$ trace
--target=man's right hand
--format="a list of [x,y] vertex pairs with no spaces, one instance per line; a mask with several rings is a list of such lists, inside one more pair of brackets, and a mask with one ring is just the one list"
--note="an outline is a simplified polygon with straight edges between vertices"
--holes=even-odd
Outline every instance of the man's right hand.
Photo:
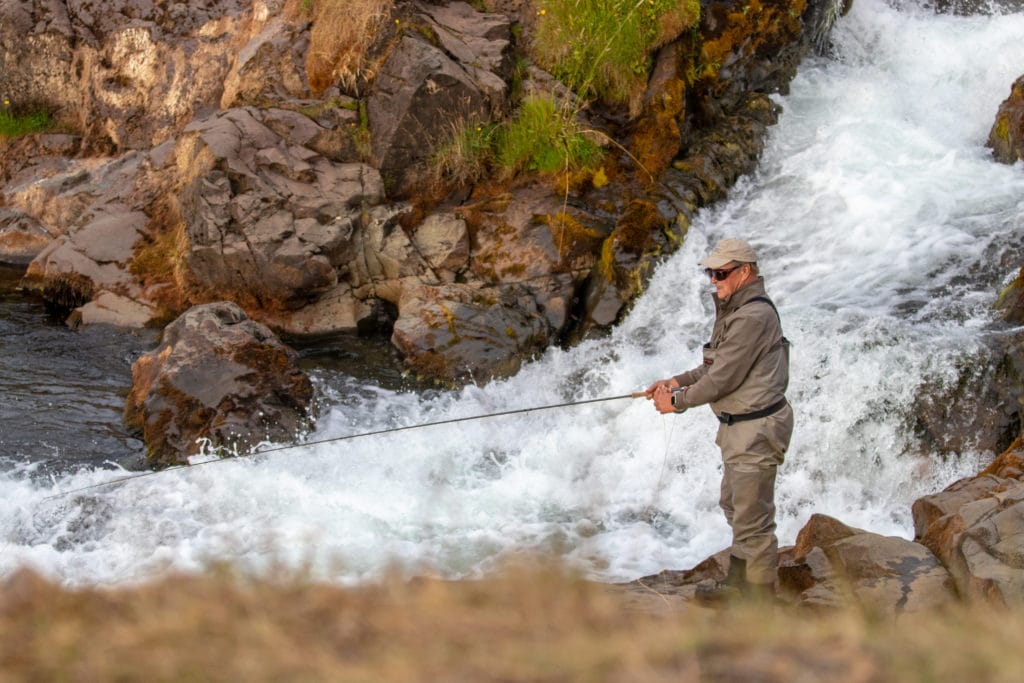
[[645,395],[648,400],[653,400],[655,392],[659,386],[664,386],[669,389],[678,388],[679,384],[674,377],[666,379],[658,380],[649,386],[645,391]]

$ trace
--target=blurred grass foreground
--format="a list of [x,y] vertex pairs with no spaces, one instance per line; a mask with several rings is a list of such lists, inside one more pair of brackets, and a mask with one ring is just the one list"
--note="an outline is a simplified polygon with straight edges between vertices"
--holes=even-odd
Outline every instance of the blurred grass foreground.
[[311,582],[303,578],[253,579],[224,568],[198,576],[172,576],[139,586],[67,590],[25,569],[0,583],[0,681],[322,681],[390,683],[419,682],[606,682],[637,683],[707,681],[1024,681],[1024,621],[1020,612],[965,607],[885,618],[853,611],[814,612],[787,607],[743,606],[712,610],[653,592],[587,582],[552,567],[513,568],[482,581],[388,580],[354,589]]

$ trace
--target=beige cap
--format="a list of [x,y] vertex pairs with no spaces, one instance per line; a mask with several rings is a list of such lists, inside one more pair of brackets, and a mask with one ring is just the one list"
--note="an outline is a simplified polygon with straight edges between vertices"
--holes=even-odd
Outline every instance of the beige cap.
[[756,254],[748,242],[734,238],[726,238],[719,241],[714,247],[708,256],[699,263],[703,267],[713,269],[721,268],[731,262],[748,263],[753,263],[757,261]]

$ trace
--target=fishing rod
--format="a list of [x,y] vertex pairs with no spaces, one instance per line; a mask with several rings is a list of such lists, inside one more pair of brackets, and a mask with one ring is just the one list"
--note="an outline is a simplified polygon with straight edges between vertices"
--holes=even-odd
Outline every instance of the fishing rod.
[[646,397],[646,393],[641,391],[628,394],[510,410],[471,416],[467,416],[411,425],[382,429],[354,434],[268,448],[243,454],[158,470],[130,475],[104,482],[61,492],[45,497],[44,501],[64,497],[85,491],[124,483],[129,481],[180,470],[188,469],[221,462],[227,462],[241,458],[301,448],[307,448],[332,443],[417,429],[512,415],[605,402]]

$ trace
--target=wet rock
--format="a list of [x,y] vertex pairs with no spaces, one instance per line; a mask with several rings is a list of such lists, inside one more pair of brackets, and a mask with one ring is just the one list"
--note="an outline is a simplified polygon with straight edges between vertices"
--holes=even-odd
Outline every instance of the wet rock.
[[1001,291],[997,300],[996,307],[1003,319],[1013,324],[1019,324],[1024,323],[1024,266],[1007,287]]
[[977,451],[999,453],[1006,449],[1020,432],[1021,414],[1024,398],[1024,335],[1007,331],[987,338],[984,344],[957,360],[951,376],[928,381],[919,388],[914,399],[914,431],[927,450],[948,455]]
[[1010,94],[1000,106],[994,123],[990,131],[987,146],[992,149],[994,158],[1001,163],[1013,164],[1024,159],[1024,76],[1020,76],[1012,85]]
[[125,424],[139,432],[146,445],[148,464],[159,467],[183,463],[200,449],[196,439],[208,439],[212,447],[241,452],[262,441],[289,442],[311,425],[312,386],[308,377],[297,366],[297,354],[281,343],[265,325],[249,320],[238,305],[224,302],[193,307],[165,329],[160,346],[137,360],[132,369],[133,384],[125,405]]
[[933,5],[936,12],[953,14],[961,16],[986,15],[1022,12],[1024,4],[1021,0],[936,0]]

